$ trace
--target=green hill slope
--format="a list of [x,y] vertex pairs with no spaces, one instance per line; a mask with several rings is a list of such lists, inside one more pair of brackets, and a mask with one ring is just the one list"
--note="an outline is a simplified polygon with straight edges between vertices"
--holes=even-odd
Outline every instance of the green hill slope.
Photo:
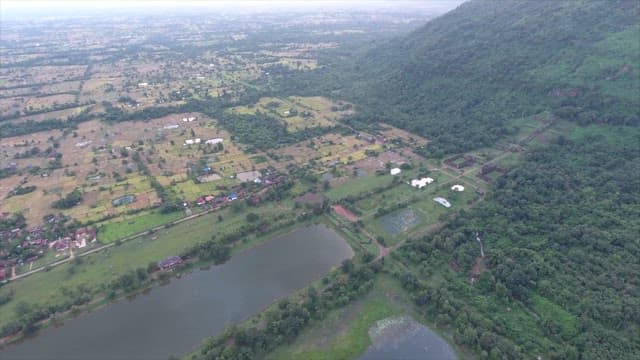
[[584,123],[601,123],[635,125],[640,123],[640,29],[640,4],[635,1],[471,1],[426,25],[408,36],[371,50],[354,67],[353,93],[365,110],[364,116],[375,114],[387,121],[433,139],[432,150],[439,154],[462,151],[489,145],[508,133],[507,120],[549,110],[562,117]]

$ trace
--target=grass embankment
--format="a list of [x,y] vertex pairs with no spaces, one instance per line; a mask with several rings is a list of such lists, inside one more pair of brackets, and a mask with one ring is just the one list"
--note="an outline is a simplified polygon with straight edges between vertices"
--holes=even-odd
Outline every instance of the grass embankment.
[[[93,295],[100,293],[115,279],[139,268],[146,269],[149,264],[180,253],[185,249],[202,241],[210,240],[213,235],[221,236],[235,231],[246,223],[246,213],[233,213],[230,208],[197,218],[162,230],[154,234],[136,239],[69,263],[33,275],[0,288],[0,294],[4,294],[13,289],[14,299],[0,307],[0,327],[18,318],[16,312],[17,304],[24,302],[36,308],[69,301],[70,292],[77,293],[78,288]],[[252,208],[250,210],[265,219],[276,216],[287,211],[274,212],[272,206],[267,206]],[[245,237],[247,244],[254,244],[269,238],[273,234],[267,234],[259,237],[253,236]],[[241,246],[234,249],[236,251],[247,246]],[[222,216],[222,221],[217,217]]]
[[115,221],[107,223],[99,227],[98,238],[101,243],[107,244],[115,241],[147,230],[176,220],[184,216],[184,212],[174,212],[166,214],[162,214],[157,211],[154,211],[130,218],[119,221]]

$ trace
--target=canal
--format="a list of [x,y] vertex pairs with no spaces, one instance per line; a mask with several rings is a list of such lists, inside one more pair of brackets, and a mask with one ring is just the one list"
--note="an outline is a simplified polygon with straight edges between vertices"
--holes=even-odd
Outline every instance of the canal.
[[0,350],[0,359],[166,359],[171,355],[181,355],[198,347],[204,338],[221,333],[224,328],[257,313],[277,299],[285,297],[325,274],[333,267],[339,266],[342,261],[353,256],[352,248],[338,234],[323,225],[312,225],[272,238],[263,244],[236,255],[226,263],[207,270],[195,271],[129,301],[122,301],[67,321],[63,326],[44,329],[35,337]]

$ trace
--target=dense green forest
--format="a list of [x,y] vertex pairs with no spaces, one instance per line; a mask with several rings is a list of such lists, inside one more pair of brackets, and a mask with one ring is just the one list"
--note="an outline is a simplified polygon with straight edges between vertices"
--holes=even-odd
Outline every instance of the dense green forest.
[[[494,357],[521,358],[524,354],[563,359],[628,359],[640,357],[640,272],[638,236],[640,229],[640,129],[636,128],[609,129],[593,125],[586,128],[579,128],[569,136],[560,138],[553,144],[530,153],[523,165],[499,181],[492,196],[477,208],[459,217],[436,235],[417,240],[402,250],[399,259],[406,262],[412,270],[397,275],[414,295],[415,302],[439,325],[453,329],[460,344]],[[483,240],[486,257],[481,260],[476,231]],[[477,278],[475,284],[469,283],[472,276]]]

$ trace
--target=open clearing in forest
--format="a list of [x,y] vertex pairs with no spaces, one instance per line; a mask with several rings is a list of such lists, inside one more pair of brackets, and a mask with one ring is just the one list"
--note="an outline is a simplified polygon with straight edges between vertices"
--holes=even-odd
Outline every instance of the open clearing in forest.
[[244,106],[239,106],[229,109],[230,112],[240,115],[256,114],[258,112],[264,113],[279,120],[286,125],[288,131],[293,132],[307,128],[333,126],[341,117],[352,113],[351,106],[342,102],[334,102],[328,99],[320,97],[301,97],[294,96],[286,98],[266,97],[262,98],[255,104]]

